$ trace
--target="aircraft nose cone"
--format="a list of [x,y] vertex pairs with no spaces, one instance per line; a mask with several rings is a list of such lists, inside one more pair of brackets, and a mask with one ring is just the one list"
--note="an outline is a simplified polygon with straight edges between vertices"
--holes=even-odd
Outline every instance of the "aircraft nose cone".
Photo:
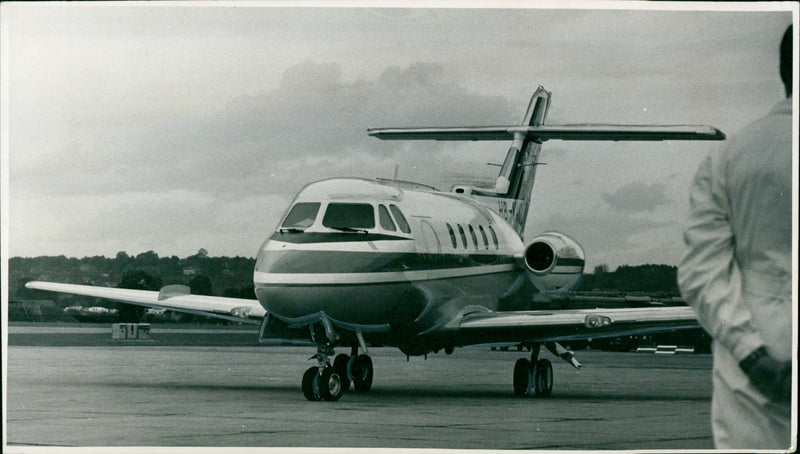
[[257,298],[266,310],[282,318],[297,319],[323,312],[336,321],[359,325],[381,325],[415,318],[424,308],[423,297],[416,291],[404,273],[392,268],[396,257],[386,253],[360,252],[345,248],[334,250],[327,246],[312,250],[305,245],[287,245],[276,241],[265,245],[258,257],[254,277]]

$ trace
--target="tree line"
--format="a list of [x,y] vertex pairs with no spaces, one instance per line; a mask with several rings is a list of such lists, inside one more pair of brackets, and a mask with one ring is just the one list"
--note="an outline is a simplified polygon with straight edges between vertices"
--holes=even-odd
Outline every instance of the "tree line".
[[[9,298],[11,302],[31,300],[55,300],[55,307],[60,310],[72,306],[99,306],[117,310],[118,321],[133,322],[141,320],[147,308],[133,305],[100,301],[93,298],[44,292],[26,289],[23,284],[32,280],[40,280],[67,283],[147,290],[157,290],[166,285],[179,284],[189,286],[193,294],[255,299],[252,275],[256,260],[248,257],[211,257],[205,249],[200,249],[196,254],[183,258],[172,256],[159,257],[153,250],[134,255],[121,251],[114,257],[96,256],[79,258],[69,258],[64,256],[14,257],[8,260],[9,282]],[[205,321],[205,317],[183,315],[181,321]]]

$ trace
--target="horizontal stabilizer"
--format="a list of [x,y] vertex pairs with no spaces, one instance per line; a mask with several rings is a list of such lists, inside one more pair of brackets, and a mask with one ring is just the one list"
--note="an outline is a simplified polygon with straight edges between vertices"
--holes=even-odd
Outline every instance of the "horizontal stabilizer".
[[634,141],[689,140],[724,140],[726,135],[716,128],[708,125],[619,125],[597,124],[575,124],[570,125],[506,126],[424,128],[380,128],[368,129],[368,135],[384,140],[424,140],[459,141],[513,140],[516,134],[524,135],[527,139],[541,142],[550,140]]

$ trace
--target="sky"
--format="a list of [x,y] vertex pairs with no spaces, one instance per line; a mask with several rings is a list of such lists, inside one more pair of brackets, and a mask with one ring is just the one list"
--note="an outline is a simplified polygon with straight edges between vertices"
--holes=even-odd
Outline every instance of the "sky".
[[[793,16],[789,10],[775,11],[671,10],[640,9],[642,4],[591,4],[592,9],[542,9],[537,2],[512,2],[513,8],[448,8],[306,7],[268,4],[212,3],[2,3],[3,165],[6,169],[4,251],[10,256],[64,255],[74,257],[154,251],[161,256],[190,256],[203,247],[211,256],[255,256],[298,190],[311,181],[339,176],[392,177],[396,165],[399,177],[447,189],[462,181],[492,182],[503,159],[510,142],[380,141],[365,134],[370,127],[498,125],[520,123],[533,90],[540,84],[553,94],[548,123],[711,124],[729,135],[766,113],[785,96],[778,72],[778,42]],[[574,237],[585,249],[588,271],[599,265],[678,264],[682,249],[681,231],[688,206],[688,189],[699,162],[718,142],[549,142],[543,148],[525,237],[553,229]]]

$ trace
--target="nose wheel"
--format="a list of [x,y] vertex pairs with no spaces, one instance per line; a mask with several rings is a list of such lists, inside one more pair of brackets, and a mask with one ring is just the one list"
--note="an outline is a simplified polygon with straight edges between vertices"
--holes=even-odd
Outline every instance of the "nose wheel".
[[[308,368],[303,375],[301,386],[304,397],[310,401],[337,401],[350,387],[351,382],[356,391],[365,392],[371,389],[374,370],[371,358],[365,354],[358,354],[358,346],[352,346],[352,355],[342,354],[336,355],[332,365],[329,359],[334,356],[334,342],[330,341],[331,338],[338,339],[330,327],[324,326],[326,332],[317,331],[312,327],[312,339],[319,340],[317,347],[317,352],[312,358],[318,360],[318,365]],[[358,334],[360,343],[366,351],[366,344]]]
[[344,383],[341,375],[332,367],[327,367],[321,370],[318,366],[312,366],[304,373],[302,381],[302,391],[307,400],[312,401],[335,401],[339,400],[345,391]]
[[310,401],[337,401],[350,387],[351,381],[356,392],[368,392],[371,388],[374,371],[371,358],[367,355],[363,354],[355,356],[340,354],[335,358],[333,366],[327,363],[323,366],[313,366],[307,369],[303,375],[302,382],[302,391],[305,398]]

